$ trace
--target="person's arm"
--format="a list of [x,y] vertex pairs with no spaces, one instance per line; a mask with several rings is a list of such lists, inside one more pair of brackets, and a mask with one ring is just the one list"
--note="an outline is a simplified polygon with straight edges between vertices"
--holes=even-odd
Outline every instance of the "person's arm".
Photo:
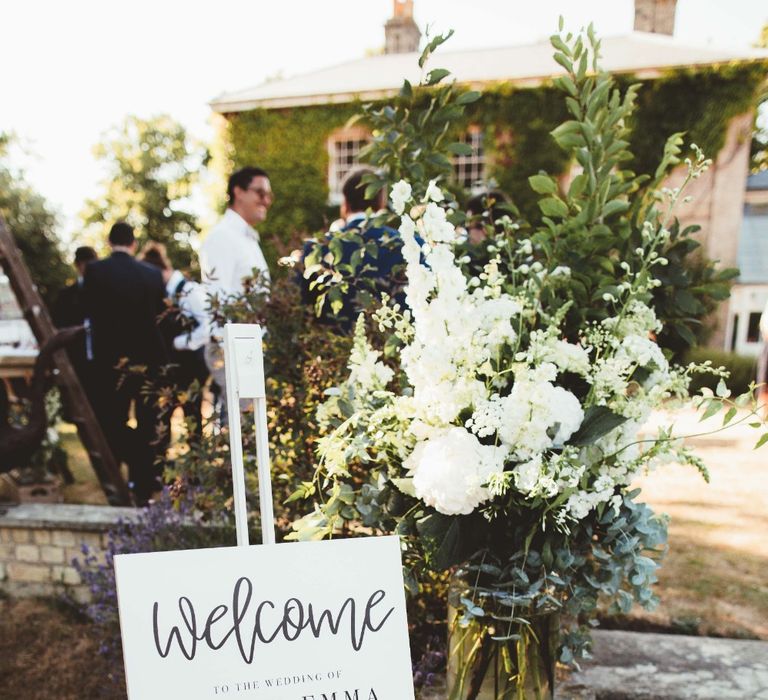
[[238,257],[238,251],[226,241],[225,237],[221,236],[215,241],[209,241],[208,245],[204,245],[200,252],[200,261],[202,277],[209,294],[228,295],[235,293],[238,289],[240,280],[235,280]]
[[207,344],[211,335],[209,318],[206,310],[207,306],[207,301],[204,288],[200,285],[188,283],[183,290],[179,302],[179,307],[182,314],[192,319],[196,322],[195,328],[189,332],[182,333],[174,338],[174,349],[181,351],[186,350],[195,351]]

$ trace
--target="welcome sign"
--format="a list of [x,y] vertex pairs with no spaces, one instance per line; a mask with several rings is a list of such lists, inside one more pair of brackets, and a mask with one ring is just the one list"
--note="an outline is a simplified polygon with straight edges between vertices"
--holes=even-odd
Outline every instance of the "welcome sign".
[[410,700],[414,699],[399,541],[396,536],[115,556],[115,567],[129,700],[206,700],[223,698],[263,700]]

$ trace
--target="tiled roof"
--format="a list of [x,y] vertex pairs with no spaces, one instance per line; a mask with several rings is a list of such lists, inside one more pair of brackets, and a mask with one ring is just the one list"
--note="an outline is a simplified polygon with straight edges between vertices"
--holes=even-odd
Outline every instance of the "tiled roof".
[[[273,108],[347,102],[357,99],[373,99],[389,95],[398,90],[405,77],[415,84],[420,77],[416,53],[371,56],[284,79],[267,82],[252,88],[222,94],[210,103],[214,111],[222,113],[242,111],[259,107]],[[715,64],[735,61],[768,60],[768,51],[756,49],[731,49],[683,44],[671,37],[635,32],[628,35],[603,38],[602,44],[602,66],[612,73],[634,73],[639,77],[653,77],[663,70],[678,67]],[[439,53],[433,58],[432,66],[450,69],[459,83],[480,87],[489,83],[510,81],[520,85],[535,85],[548,78],[561,74],[563,70],[552,58],[553,50],[548,41],[543,40],[535,44]]]

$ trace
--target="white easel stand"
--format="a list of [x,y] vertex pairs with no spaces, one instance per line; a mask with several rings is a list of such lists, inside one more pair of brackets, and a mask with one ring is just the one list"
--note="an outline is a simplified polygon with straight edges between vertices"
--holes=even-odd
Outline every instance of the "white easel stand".
[[240,399],[253,399],[258,470],[259,498],[261,517],[262,541],[265,545],[275,543],[275,534],[267,426],[265,383],[262,347],[262,331],[258,324],[229,324],[224,325],[224,354],[227,402],[229,416],[230,447],[233,478],[234,504],[237,540],[237,546],[249,546],[248,523],[241,426]]

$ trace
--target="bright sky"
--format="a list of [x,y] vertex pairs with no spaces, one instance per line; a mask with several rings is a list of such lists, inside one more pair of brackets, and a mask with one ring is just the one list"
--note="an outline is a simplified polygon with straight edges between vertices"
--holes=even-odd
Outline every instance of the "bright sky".
[[[76,216],[86,198],[96,196],[101,172],[90,151],[102,133],[131,113],[144,117],[167,112],[200,138],[211,138],[208,101],[223,91],[246,88],[278,74],[290,75],[357,58],[383,45],[383,24],[392,12],[392,0],[221,0],[204,2],[185,0],[134,0],[130,3],[102,0],[3,0],[0,54],[0,131],[15,131],[31,155],[16,155],[15,164],[23,166],[31,183],[59,210],[65,239],[77,228]],[[553,32],[562,13],[569,29],[593,22],[601,34],[622,34],[632,30],[633,0],[415,0],[415,16],[422,29],[430,22],[436,31],[456,29],[448,50],[532,42]],[[766,0],[731,0],[725,1],[679,0],[675,36],[687,42],[746,46],[755,41],[768,17]]]

